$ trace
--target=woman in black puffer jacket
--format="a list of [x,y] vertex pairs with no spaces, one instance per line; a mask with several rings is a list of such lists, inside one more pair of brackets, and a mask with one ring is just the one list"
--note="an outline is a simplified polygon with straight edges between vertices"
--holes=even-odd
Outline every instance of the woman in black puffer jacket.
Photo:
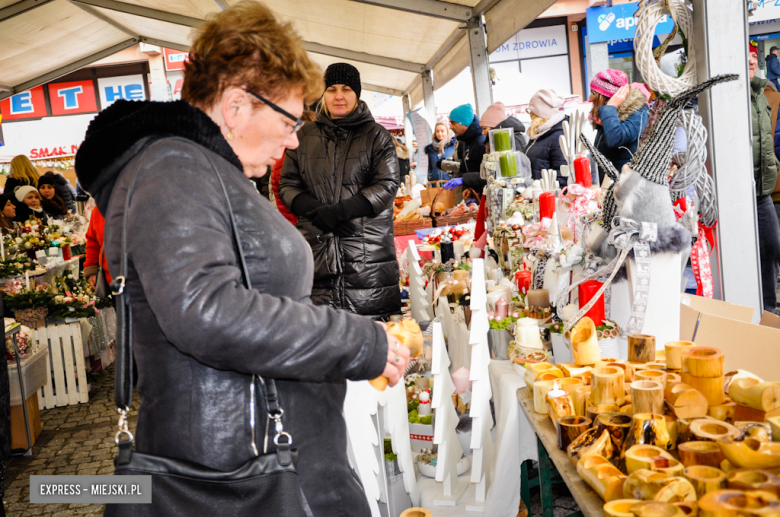
[[312,302],[384,320],[400,312],[399,270],[395,254],[392,204],[399,186],[398,162],[393,138],[382,126],[375,122],[366,104],[359,99],[361,85],[358,70],[344,62],[330,65],[325,73],[326,89],[318,109],[316,122],[305,124],[298,133],[299,148],[287,150],[280,180],[280,194],[283,202],[299,218],[297,226],[312,247],[315,268]]

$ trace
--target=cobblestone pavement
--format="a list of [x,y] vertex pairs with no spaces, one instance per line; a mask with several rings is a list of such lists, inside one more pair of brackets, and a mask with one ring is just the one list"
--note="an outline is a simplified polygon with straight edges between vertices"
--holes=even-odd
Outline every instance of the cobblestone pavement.
[[[113,366],[103,372],[90,377],[91,387],[89,403],[40,411],[42,431],[34,445],[32,456],[13,456],[7,463],[5,498],[3,502],[8,516],[38,516],[53,517],[81,515],[102,515],[104,505],[84,504],[29,504],[29,476],[34,475],[59,474],[85,475],[110,474],[114,472],[113,459],[116,450],[113,438],[116,431],[117,413],[113,398]],[[132,432],[135,427],[138,399],[135,396],[129,425]]]

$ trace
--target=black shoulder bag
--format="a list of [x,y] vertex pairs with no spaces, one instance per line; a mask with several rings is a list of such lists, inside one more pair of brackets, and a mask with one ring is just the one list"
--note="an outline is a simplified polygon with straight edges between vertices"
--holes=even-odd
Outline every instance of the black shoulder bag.
[[[128,292],[125,285],[128,263],[126,244],[127,220],[131,194],[137,175],[137,169],[133,174],[125,203],[121,240],[122,244],[120,272],[110,286],[114,295],[117,315],[115,399],[120,415],[118,432],[115,439],[119,449],[115,462],[115,475],[152,475],[152,504],[106,505],[105,516],[162,516],[212,517],[216,516],[293,517],[312,517],[311,512],[301,489],[296,470],[297,452],[291,448],[293,438],[283,429],[282,418],[285,411],[280,407],[274,380],[252,375],[250,386],[250,421],[252,428],[252,448],[256,456],[231,472],[218,471],[189,461],[135,452],[132,448],[134,438],[127,426],[127,417],[133,394],[132,369],[132,311]],[[259,454],[255,442],[255,389],[264,390],[269,424],[274,423],[276,452]],[[222,179],[214,169],[221,186],[229,212],[232,233],[246,287],[252,289],[231,205]],[[267,443],[270,424],[266,429],[265,443]]]

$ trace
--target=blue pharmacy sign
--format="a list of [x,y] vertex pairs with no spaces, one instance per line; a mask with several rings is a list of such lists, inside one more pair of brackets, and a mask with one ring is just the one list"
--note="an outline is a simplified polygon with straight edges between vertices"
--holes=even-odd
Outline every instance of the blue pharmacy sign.
[[[633,39],[636,32],[636,20],[634,16],[638,8],[639,2],[616,5],[609,7],[595,7],[586,9],[586,17],[589,39],[589,43],[600,43],[618,40]],[[674,24],[670,16],[664,16],[656,26],[655,34],[668,34],[672,32]]]

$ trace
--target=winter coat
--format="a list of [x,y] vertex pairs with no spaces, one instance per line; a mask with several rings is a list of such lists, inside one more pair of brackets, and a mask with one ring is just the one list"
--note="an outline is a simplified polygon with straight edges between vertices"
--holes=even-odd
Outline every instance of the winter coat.
[[86,255],[84,264],[83,275],[85,279],[98,273],[101,261],[108,284],[112,281],[109,271],[107,257],[102,253],[104,238],[104,230],[105,220],[98,208],[94,208],[91,213],[89,225],[85,234],[86,244]]
[[[619,173],[622,169],[623,165],[631,161],[636,151],[640,137],[648,122],[649,116],[649,109],[645,95],[639,89],[631,88],[626,100],[618,107],[604,105],[599,108],[599,114],[602,124],[596,126],[595,146],[615,167]],[[605,173],[600,170],[599,174],[601,182]]]
[[11,177],[8,177],[4,186],[4,193],[9,194],[11,201],[16,207],[16,215],[13,220],[15,222],[22,222],[26,221],[31,213],[30,209],[22,202],[18,201],[15,195],[15,189],[20,186],[31,185],[28,181]]
[[486,138],[482,133],[482,129],[479,123],[479,119],[475,116],[472,122],[464,133],[457,137],[459,144],[457,148],[457,153],[460,164],[459,173],[455,176],[460,177],[470,172],[479,172],[483,157],[486,151],[485,142]]
[[279,192],[279,186],[284,156],[276,161],[272,169],[271,178],[271,186],[274,196],[274,201],[279,212],[289,221],[294,225],[297,223],[298,219],[284,204],[281,199]]
[[776,158],[772,131],[771,108],[764,92],[768,80],[755,76],[751,82],[751,110],[752,116],[754,177],[756,186],[756,194],[758,197],[773,193],[778,173],[778,163]]
[[411,167],[408,148],[405,145],[398,143],[395,144],[396,153],[398,161],[399,175],[399,179],[401,184],[405,183],[406,176],[410,173]]
[[780,78],[780,60],[777,55],[771,54],[766,57],[765,63],[766,61],[767,72],[766,76],[768,80],[772,81],[777,87],[778,83],[777,79]]
[[442,160],[451,158],[455,152],[457,145],[457,139],[453,136],[444,148],[444,152],[439,156],[438,147],[439,140],[434,136],[434,142],[425,146],[424,151],[428,158],[428,163],[427,180],[432,181],[447,180],[451,178],[450,174],[439,170],[438,166],[438,162]]
[[296,197],[301,194],[308,194],[324,205],[332,205],[359,195],[365,197],[370,203],[373,214],[346,222],[341,236],[329,232],[325,234],[304,216],[299,217],[297,226],[311,247],[315,266],[312,300],[315,304],[348,310],[355,313],[383,319],[401,312],[398,263],[396,259],[393,226],[393,202],[399,187],[398,162],[394,142],[387,130],[375,122],[367,106],[361,101],[356,110],[346,117],[334,120],[323,114],[318,115],[316,121],[305,124],[298,132],[299,146],[286,152],[280,182],[280,195],[285,205],[291,208]]
[[537,137],[536,139],[532,139],[525,152],[531,163],[533,179],[541,179],[541,171],[544,169],[555,169],[557,173],[558,184],[563,188],[567,183],[567,178],[562,175],[560,169],[561,165],[567,165],[564,155],[560,147],[559,137],[563,135],[563,122],[568,120],[569,116],[565,116],[562,120]]
[[[387,361],[387,340],[382,328],[370,319],[310,303],[314,264],[306,242],[244,175],[241,163],[213,121],[206,114],[184,102],[118,101],[95,116],[75,159],[80,185],[92,194],[105,218],[105,249],[112,272],[120,271],[121,231],[127,192],[134,175],[135,182],[127,216],[128,289],[133,317],[133,350],[138,369],[138,393],[141,399],[135,436],[135,450],[189,461],[220,471],[234,470],[254,457],[253,442],[263,452],[267,418],[262,390],[252,390],[254,375],[277,379],[285,433],[289,432],[299,453],[297,468],[302,488],[315,516],[370,515],[365,495],[348,465],[346,428],[342,413],[347,379],[371,379],[381,374]],[[246,289],[235,245],[242,246],[252,287]],[[228,207],[233,211],[238,234],[238,244],[233,238]],[[272,436],[268,438],[268,452],[274,452]],[[226,188],[228,202],[217,174]]]

